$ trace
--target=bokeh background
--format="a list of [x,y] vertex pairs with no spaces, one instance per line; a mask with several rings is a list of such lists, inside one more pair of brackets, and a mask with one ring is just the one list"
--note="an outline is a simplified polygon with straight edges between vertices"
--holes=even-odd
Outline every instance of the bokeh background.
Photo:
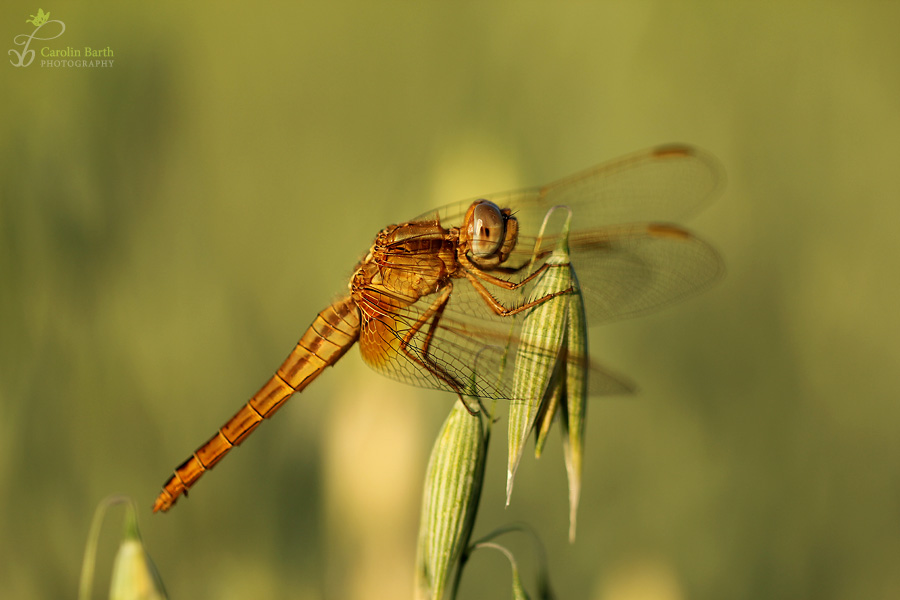
[[[900,411],[898,277],[900,202],[897,141],[900,137],[900,9],[896,3],[499,3],[439,4],[259,2],[236,8],[215,4],[89,2],[43,5],[67,26],[65,43],[114,49],[113,69],[1,68],[0,89],[0,596],[21,599],[74,597],[92,509],[109,493],[126,492],[139,502],[144,537],[173,598],[411,598],[419,497],[428,450],[454,397],[395,384],[368,371],[354,351],[263,426],[167,515],[150,515],[151,502],[172,469],[222,424],[275,369],[317,312],[338,295],[378,228],[456,199],[546,182],[598,162],[662,142],[685,141],[712,151],[727,169],[728,186],[716,203],[687,224],[721,250],[729,273],[707,293],[648,317],[593,330],[595,359],[637,381],[638,395],[592,402],[578,540],[568,545],[566,482],[557,435],[542,460],[522,463],[511,507],[503,509],[505,433],[495,439],[476,536],[513,520],[531,523],[545,543],[558,597],[606,600],[900,598]],[[462,598],[509,597],[509,569],[501,554],[478,553],[463,580]],[[37,5],[15,1],[0,10],[0,37],[10,47]],[[115,518],[104,530],[99,597],[119,531]],[[509,537],[530,585],[534,551],[528,538]]]

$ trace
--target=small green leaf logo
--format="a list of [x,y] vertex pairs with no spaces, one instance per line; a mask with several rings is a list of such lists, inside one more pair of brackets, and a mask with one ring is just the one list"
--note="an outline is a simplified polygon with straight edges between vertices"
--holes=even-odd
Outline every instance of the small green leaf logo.
[[45,13],[39,7],[37,15],[30,15],[31,19],[25,21],[31,23],[37,27],[39,27],[45,23],[46,23],[49,18],[49,12]]

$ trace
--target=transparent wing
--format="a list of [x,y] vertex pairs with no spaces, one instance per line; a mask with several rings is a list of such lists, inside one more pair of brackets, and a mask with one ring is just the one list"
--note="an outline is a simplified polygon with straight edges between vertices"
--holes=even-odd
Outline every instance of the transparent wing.
[[[511,208],[519,221],[521,234],[535,237],[546,212],[555,205],[567,205],[574,211],[573,231],[595,229],[602,226],[645,221],[666,222],[681,220],[698,211],[714,198],[725,180],[723,170],[714,158],[701,150],[681,145],[668,145],[646,150],[605,163],[541,187],[487,195],[476,198],[490,200],[502,208]],[[459,226],[473,198],[453,203],[421,215],[417,220],[429,220],[437,216],[444,227]]]

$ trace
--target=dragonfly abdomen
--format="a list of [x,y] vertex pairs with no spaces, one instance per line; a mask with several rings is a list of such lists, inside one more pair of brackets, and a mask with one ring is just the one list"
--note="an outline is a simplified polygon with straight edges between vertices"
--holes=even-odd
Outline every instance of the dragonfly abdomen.
[[266,384],[209,440],[194,452],[192,456],[175,469],[174,473],[165,484],[154,505],[154,512],[168,510],[206,471],[210,469],[235,446],[240,444],[265,418],[271,417],[290,396],[302,390],[328,366],[332,365],[346,353],[359,337],[360,319],[357,305],[349,298],[343,298],[320,312],[288,357]]

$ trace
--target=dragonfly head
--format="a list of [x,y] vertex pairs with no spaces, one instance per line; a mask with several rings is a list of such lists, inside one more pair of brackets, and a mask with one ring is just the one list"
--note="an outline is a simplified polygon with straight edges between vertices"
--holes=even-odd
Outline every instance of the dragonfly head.
[[501,209],[495,204],[487,200],[478,200],[471,205],[467,211],[460,233],[460,246],[462,251],[469,254],[472,262],[481,267],[496,266],[504,262],[516,245],[518,230],[517,220],[511,214],[510,209]]

